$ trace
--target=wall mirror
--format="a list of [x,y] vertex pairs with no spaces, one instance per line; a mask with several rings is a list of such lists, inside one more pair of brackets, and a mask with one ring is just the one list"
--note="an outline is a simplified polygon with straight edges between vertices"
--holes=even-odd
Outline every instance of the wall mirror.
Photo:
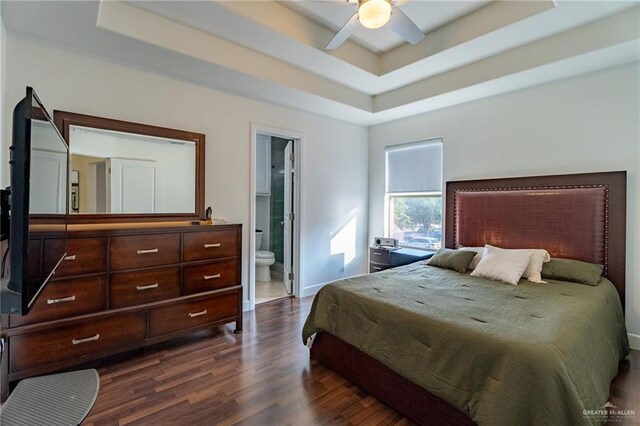
[[54,110],[54,121],[70,147],[69,222],[161,220],[193,220],[202,217],[204,206],[204,150],[205,138],[203,134]]

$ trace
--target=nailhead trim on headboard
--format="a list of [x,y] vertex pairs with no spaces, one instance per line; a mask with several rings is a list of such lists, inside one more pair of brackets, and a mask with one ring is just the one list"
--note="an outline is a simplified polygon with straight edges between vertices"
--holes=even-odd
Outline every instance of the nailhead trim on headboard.
[[[605,213],[603,254],[604,264],[603,274],[607,277],[608,271],[608,241],[609,235],[608,231],[609,227],[609,185],[605,184],[594,184],[592,185],[568,185],[546,186],[519,186],[499,188],[485,188],[459,189],[454,191],[453,204],[454,211],[453,214],[454,219],[458,217],[457,197],[454,195],[460,192],[464,193],[473,192],[502,192],[530,190],[555,190],[572,189],[595,188],[605,188]],[[457,220],[453,220],[453,239],[454,247],[458,248],[457,233]]]

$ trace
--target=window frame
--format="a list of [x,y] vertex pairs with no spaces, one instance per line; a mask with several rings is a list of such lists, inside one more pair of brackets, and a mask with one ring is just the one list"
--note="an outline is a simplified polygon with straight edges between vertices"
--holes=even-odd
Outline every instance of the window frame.
[[[443,197],[443,191],[430,191],[428,192],[410,192],[402,193],[398,192],[394,193],[385,193],[385,214],[386,218],[385,222],[385,238],[394,238],[391,231],[393,228],[393,207],[392,198],[440,198],[442,203],[444,202]],[[399,240],[398,245],[399,247],[408,248],[430,252],[435,252],[438,248],[430,248],[403,243]],[[441,232],[440,247],[443,247],[444,235],[443,225],[444,219],[444,205],[442,208],[440,226]]]

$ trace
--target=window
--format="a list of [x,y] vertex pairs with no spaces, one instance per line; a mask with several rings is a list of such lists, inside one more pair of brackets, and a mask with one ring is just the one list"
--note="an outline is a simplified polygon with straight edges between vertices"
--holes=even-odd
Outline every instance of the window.
[[442,143],[440,139],[395,146],[386,148],[386,210],[388,221],[385,234],[389,237],[398,239],[401,246],[435,250],[442,246]]

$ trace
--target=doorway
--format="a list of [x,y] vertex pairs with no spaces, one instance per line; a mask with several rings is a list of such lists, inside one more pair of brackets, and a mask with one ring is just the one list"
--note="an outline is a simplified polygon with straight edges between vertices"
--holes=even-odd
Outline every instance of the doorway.
[[299,171],[295,162],[300,148],[300,136],[292,132],[260,127],[253,130],[253,159],[252,222],[253,238],[250,237],[252,247],[250,269],[250,300],[251,308],[257,304],[297,295],[297,262],[299,242],[297,208],[299,204]]

